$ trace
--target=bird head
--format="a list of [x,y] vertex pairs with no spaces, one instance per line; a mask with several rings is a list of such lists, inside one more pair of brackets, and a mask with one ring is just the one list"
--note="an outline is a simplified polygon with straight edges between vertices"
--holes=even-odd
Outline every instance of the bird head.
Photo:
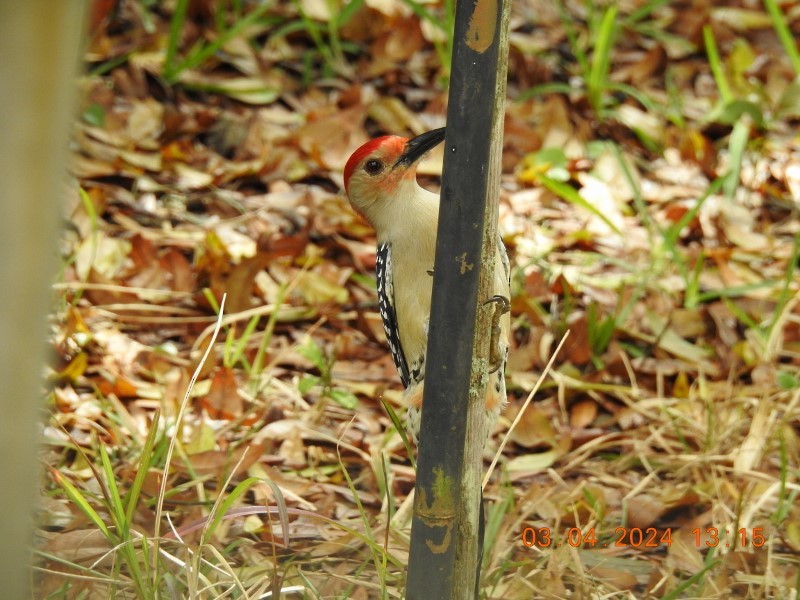
[[369,141],[356,150],[347,161],[344,171],[344,186],[351,204],[355,210],[371,221],[370,215],[384,202],[401,202],[416,191],[416,170],[421,158],[430,150],[445,139],[445,128],[438,128],[410,139],[398,136],[384,136]]

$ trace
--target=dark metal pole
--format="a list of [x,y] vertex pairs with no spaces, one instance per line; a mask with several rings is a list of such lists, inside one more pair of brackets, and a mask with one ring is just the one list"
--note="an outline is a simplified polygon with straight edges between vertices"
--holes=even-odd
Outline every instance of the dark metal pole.
[[479,548],[478,529],[481,493],[483,400],[487,377],[489,328],[492,306],[482,305],[491,295],[496,246],[500,162],[507,65],[509,0],[457,0],[443,177],[428,347],[407,588],[408,600],[451,599],[471,598],[475,595]]

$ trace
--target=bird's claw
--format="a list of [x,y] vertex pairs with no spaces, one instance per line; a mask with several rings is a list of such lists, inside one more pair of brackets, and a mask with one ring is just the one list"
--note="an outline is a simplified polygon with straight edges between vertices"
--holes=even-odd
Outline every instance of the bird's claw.
[[500,320],[503,314],[509,312],[510,308],[510,303],[509,299],[501,295],[494,295],[483,304],[495,303],[496,307],[492,316],[490,346],[490,364],[489,375],[497,372],[504,364],[505,357],[499,346],[499,341],[501,333]]
[[510,303],[509,299],[504,296],[498,294],[493,296],[484,302],[484,305],[492,303],[500,304],[500,306],[496,308],[495,315],[493,318],[493,326],[495,322],[499,323],[499,319],[502,314],[509,312],[510,308]]

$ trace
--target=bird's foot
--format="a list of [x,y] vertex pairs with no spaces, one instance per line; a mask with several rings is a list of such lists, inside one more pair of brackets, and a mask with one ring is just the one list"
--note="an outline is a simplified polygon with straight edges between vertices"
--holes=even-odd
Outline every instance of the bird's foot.
[[500,350],[499,341],[501,333],[500,320],[503,314],[509,312],[510,308],[510,303],[509,299],[501,295],[494,295],[483,304],[496,303],[494,312],[492,316],[490,346],[490,365],[489,374],[494,373],[500,369],[504,363],[505,359],[505,353]]

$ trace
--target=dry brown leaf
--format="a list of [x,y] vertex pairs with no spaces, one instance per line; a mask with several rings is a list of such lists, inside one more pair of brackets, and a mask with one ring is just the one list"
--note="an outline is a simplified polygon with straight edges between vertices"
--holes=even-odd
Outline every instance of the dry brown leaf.
[[[232,470],[236,468],[235,474],[246,472],[249,467],[259,459],[264,449],[261,444],[251,444],[242,446],[232,451],[223,451],[213,450],[194,454],[188,457],[193,472],[202,475],[212,475],[216,477],[224,477],[230,475]],[[178,461],[173,463],[173,467],[176,472],[184,474],[190,473],[189,466]]]
[[703,568],[704,560],[693,534],[686,529],[673,530],[671,543],[667,548],[667,556],[666,563],[669,568],[676,569],[691,575],[698,572]]
[[[109,552],[112,548],[109,542],[100,530],[93,528],[91,529],[83,529],[64,532],[53,535],[45,545],[46,551],[66,561],[81,564],[93,564],[97,566],[108,566],[114,563],[113,553]],[[100,563],[95,562],[102,557],[104,557]]]
[[199,399],[199,403],[208,413],[214,419],[235,420],[242,416],[244,404],[238,392],[238,388],[234,371],[229,367],[220,367],[215,370],[211,383],[211,387],[207,395]]
[[630,525],[631,528],[637,527],[641,529],[645,529],[652,526],[657,522],[661,515],[667,511],[669,507],[665,505],[662,498],[646,493],[642,493],[629,498],[627,502],[626,522]]
[[581,429],[586,427],[594,421],[598,412],[597,404],[592,399],[583,399],[573,403],[570,407],[570,425],[574,428]]
[[[510,434],[510,440],[526,448],[543,447],[553,447],[556,443],[558,437],[555,430],[552,425],[550,417],[542,412],[534,404],[530,404],[523,414],[516,427]],[[511,409],[507,409],[505,417],[513,420],[515,417]]]
[[639,583],[636,577],[629,569],[626,565],[612,566],[601,563],[600,565],[590,568],[589,572],[593,576],[611,585],[617,589],[626,589],[630,590],[636,587]]

